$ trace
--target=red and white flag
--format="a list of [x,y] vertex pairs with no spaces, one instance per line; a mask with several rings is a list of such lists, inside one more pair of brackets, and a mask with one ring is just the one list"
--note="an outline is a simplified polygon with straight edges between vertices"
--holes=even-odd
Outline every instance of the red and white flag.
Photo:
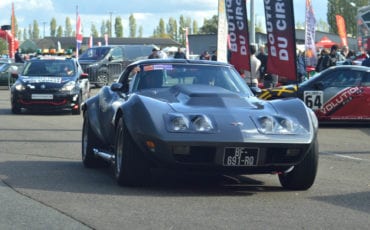
[[91,48],[93,47],[93,38],[90,34],[88,47]]
[[78,58],[79,50],[81,46],[83,38],[82,31],[81,23],[81,19],[79,15],[77,15],[76,32],[76,58]]

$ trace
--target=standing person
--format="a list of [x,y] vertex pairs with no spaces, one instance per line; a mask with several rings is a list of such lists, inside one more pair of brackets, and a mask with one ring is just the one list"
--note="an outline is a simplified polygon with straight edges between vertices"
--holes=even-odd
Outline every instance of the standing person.
[[250,57],[251,67],[251,71],[245,71],[245,79],[247,84],[252,87],[258,87],[259,75],[259,69],[261,65],[261,61],[255,56],[257,50],[255,45],[250,45]]
[[15,62],[18,63],[24,63],[24,61],[20,53],[19,49],[17,49],[15,55]]
[[318,60],[315,68],[315,72],[317,72],[317,73],[322,71],[322,60],[323,60],[325,56],[329,54],[329,51],[325,48],[321,50],[319,56],[318,55]]
[[257,55],[256,56],[261,62],[261,67],[260,65],[259,72],[260,78],[263,82],[265,87],[268,88],[270,88],[265,86],[271,84],[271,76],[268,76],[267,72],[266,74],[267,62],[268,57],[267,54],[265,52],[265,46],[261,45],[258,49],[259,51]]
[[370,67],[370,49],[368,52],[367,50],[368,56],[367,55],[366,59],[363,60],[361,65],[364,66]]
[[201,54],[200,59],[201,60],[210,60],[210,56],[208,52],[209,51],[205,51]]
[[148,59],[155,59],[160,58],[159,54],[158,53],[158,49],[157,48],[154,48],[153,47],[152,52],[148,57]]
[[174,58],[179,59],[186,59],[186,56],[184,52],[182,52],[180,47],[178,47],[178,49],[176,53],[174,54]]
[[341,60],[340,53],[338,53],[338,47],[337,45],[333,45],[330,50],[330,52],[329,54],[324,56],[321,62],[321,67],[322,67],[320,71],[324,70],[332,66],[334,66],[338,63],[336,62]]
[[307,73],[306,68],[305,56],[305,52],[301,50],[298,49],[297,61],[297,65],[298,81],[300,83],[304,81]]

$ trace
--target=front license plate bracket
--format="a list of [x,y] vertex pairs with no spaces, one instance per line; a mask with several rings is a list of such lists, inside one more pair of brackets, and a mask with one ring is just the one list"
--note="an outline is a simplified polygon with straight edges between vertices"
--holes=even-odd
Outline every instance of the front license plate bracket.
[[224,147],[224,152],[223,165],[226,166],[256,166],[258,158],[259,148],[239,147],[226,147],[225,149]]

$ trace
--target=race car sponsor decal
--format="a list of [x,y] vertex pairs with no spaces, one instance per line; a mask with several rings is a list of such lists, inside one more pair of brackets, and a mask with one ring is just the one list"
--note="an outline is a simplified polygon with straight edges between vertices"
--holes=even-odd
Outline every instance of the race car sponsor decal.
[[328,100],[317,112],[320,115],[329,116],[334,113],[352,100],[352,96],[356,94],[361,93],[361,89],[358,87],[350,87],[344,89],[337,94],[333,97]]
[[304,91],[303,99],[306,105],[313,110],[317,110],[321,108],[322,108],[323,102],[323,91]]
[[27,83],[60,83],[62,82],[62,78],[58,77],[34,77],[30,78],[24,78],[23,81]]
[[156,65],[152,65],[144,66],[144,71],[160,70],[172,70],[173,68],[173,66],[168,64],[158,64]]

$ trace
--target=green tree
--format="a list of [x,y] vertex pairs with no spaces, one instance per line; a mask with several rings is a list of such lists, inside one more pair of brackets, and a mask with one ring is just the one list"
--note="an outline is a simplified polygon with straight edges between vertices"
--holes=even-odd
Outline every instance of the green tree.
[[118,16],[118,17],[115,18],[115,36],[119,38],[122,38],[123,36],[123,27],[122,18]]
[[[347,34],[357,35],[357,22],[356,17],[358,8],[368,5],[368,0],[358,0],[354,1],[344,0],[328,0],[327,7],[328,8],[327,15],[327,21],[329,25],[329,32],[336,33],[338,33],[338,30],[336,20],[336,16],[337,14],[342,16],[343,17],[346,24],[346,28]],[[355,3],[355,7],[353,4],[350,3]]]
[[59,25],[57,29],[57,32],[56,36],[59,37],[63,37],[63,30],[62,26]]
[[91,24],[91,35],[95,38],[99,36],[98,30],[97,29],[95,25],[96,24]]
[[322,19],[319,19],[316,23],[316,25],[317,31],[328,32],[329,32],[329,26],[327,22]]
[[143,26],[139,26],[138,32],[138,36],[139,38],[143,37]]
[[169,36],[166,34],[165,23],[163,19],[164,18],[160,18],[159,24],[156,29],[154,35],[154,37],[163,38],[165,38]]
[[107,20],[106,22],[105,29],[106,27],[106,32],[108,35],[108,37],[112,37],[112,29],[110,20]]
[[203,25],[200,29],[200,34],[217,34],[218,29],[218,17],[219,16],[215,15],[210,19],[204,19],[204,21]]
[[136,37],[136,35],[137,25],[136,20],[133,14],[132,13],[129,17],[129,36],[132,38]]
[[169,35],[171,39],[176,40],[178,39],[177,20],[172,17],[170,17],[168,21],[168,23],[166,27],[167,31],[168,36]]
[[57,23],[55,18],[54,16],[51,20],[50,25],[50,35],[51,37],[55,37],[56,36],[57,28]]
[[101,36],[105,36],[103,35],[105,34],[109,31],[107,31],[107,27],[105,22],[103,19],[101,25],[100,30]]
[[23,39],[24,41],[27,40],[27,30],[25,27],[23,30]]
[[32,33],[32,26],[33,25],[29,24],[28,31],[28,38],[31,39],[33,38]]
[[198,22],[195,20],[193,20],[192,33],[193,34],[198,34],[199,30]]
[[70,37],[72,35],[72,31],[73,31],[71,23],[71,19],[67,16],[65,22],[65,35],[66,37]]
[[40,33],[39,28],[38,22],[35,20],[33,20],[33,26],[32,35],[32,39],[39,39],[40,35],[38,34]]
[[0,53],[3,54],[8,54],[8,46],[7,42],[3,39],[0,39]]

